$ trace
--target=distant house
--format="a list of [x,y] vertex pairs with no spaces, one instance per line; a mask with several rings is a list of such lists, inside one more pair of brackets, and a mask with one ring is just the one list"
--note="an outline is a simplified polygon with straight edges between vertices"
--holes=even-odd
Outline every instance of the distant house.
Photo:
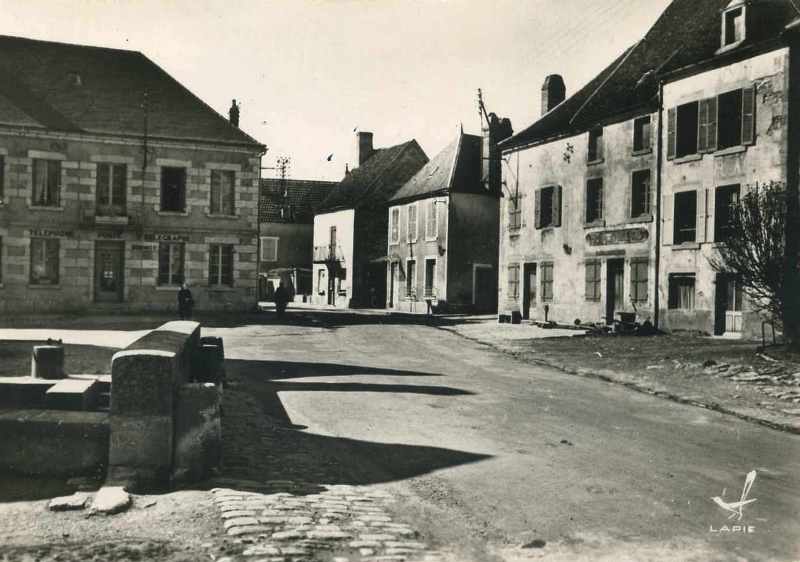
[[[500,183],[499,159],[495,150],[491,150],[491,158],[484,159],[484,145],[511,135],[511,128],[509,120],[499,120],[492,113],[490,126],[493,136],[480,137],[459,132],[456,139],[429,162],[391,198],[388,211],[387,250],[388,272],[386,306],[391,309],[419,312],[427,311],[428,303],[440,310],[470,310],[480,312],[495,312],[497,302],[497,278]],[[496,159],[495,173],[489,173],[489,163]]]
[[312,294],[313,233],[314,210],[330,192],[337,182],[272,178],[262,178],[259,211],[259,297],[269,299],[280,280],[296,296],[308,297]]
[[387,212],[388,200],[429,160],[415,139],[389,148],[373,149],[372,133],[358,132],[358,167],[346,174],[345,178],[335,186],[322,203],[314,218],[314,302],[342,307],[383,307],[386,301],[386,256],[388,219]]
[[109,312],[176,309],[176,288],[189,281],[198,310],[246,310],[256,306],[257,199],[261,157],[266,148],[200,100],[150,59],[138,52],[0,36],[0,312],[25,311],[104,310]]

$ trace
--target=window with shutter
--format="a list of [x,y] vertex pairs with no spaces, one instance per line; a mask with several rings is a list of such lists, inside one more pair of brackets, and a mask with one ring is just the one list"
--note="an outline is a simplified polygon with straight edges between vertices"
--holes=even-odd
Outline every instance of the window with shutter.
[[51,160],[35,159],[33,162],[33,181],[32,185],[33,189],[31,203],[35,206],[58,207],[60,204],[61,170],[61,162],[57,160]]
[[408,206],[407,227],[407,236],[409,242],[416,242],[418,237],[417,218],[417,204],[415,203]]
[[696,241],[698,217],[697,210],[697,192],[693,190],[675,193],[674,198],[674,218],[673,243],[678,244]]
[[587,224],[599,221],[603,218],[603,178],[592,178],[587,180],[586,189],[586,198],[585,221]]
[[756,86],[753,85],[742,90],[742,116],[741,120],[742,126],[742,132],[741,134],[742,144],[747,145],[755,143],[755,110]]
[[601,295],[601,262],[596,260],[595,260],[585,262],[585,299],[588,301],[600,301]]
[[127,166],[124,164],[116,164],[98,163],[96,173],[97,173],[96,184],[96,213],[101,216],[124,216],[126,211],[127,171]]
[[709,110],[709,99],[704,99],[699,101],[698,108],[698,139],[697,144],[698,152],[705,152],[708,148],[707,138]]
[[60,239],[38,238],[32,238],[30,242],[30,274],[29,276],[31,285],[57,285],[59,282],[59,261]]
[[561,186],[555,186],[552,188],[552,225],[557,227],[561,225],[561,220],[562,216],[561,209],[561,203],[562,199],[561,194]]
[[676,137],[677,115],[677,108],[669,108],[667,114],[667,159],[673,159],[676,155]]
[[542,228],[542,189],[535,190],[535,198],[534,205],[535,203],[534,216],[535,228],[538,229]]
[[436,200],[430,200],[427,205],[426,228],[426,240],[435,240],[438,234],[437,229],[438,231]]
[[640,259],[631,259],[630,266],[631,300],[634,302],[648,302],[648,279],[649,263],[647,258]]
[[651,179],[650,181],[651,171],[648,169],[635,171],[632,173],[631,192],[631,210],[630,214],[631,218],[635,218],[647,215],[651,213],[650,202],[650,195],[651,191],[650,187]]

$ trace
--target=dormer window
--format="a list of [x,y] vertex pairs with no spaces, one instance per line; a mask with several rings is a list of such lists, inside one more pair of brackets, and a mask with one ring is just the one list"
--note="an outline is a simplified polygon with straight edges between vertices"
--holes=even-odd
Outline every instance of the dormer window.
[[721,39],[722,43],[721,48],[726,49],[734,47],[743,41],[746,35],[745,16],[746,7],[744,1],[740,0],[733,0],[722,13],[722,35]]

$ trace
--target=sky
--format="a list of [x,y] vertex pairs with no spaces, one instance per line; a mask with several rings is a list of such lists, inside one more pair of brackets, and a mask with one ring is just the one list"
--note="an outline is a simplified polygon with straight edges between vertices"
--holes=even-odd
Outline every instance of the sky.
[[262,176],[273,177],[276,157],[289,156],[291,178],[339,180],[356,158],[356,130],[373,132],[375,147],[389,146],[415,138],[431,158],[454,139],[461,125],[467,133],[480,133],[476,89],[482,89],[487,110],[511,119],[515,132],[529,126],[540,114],[541,85],[548,74],[562,74],[569,97],[628,47],[641,38],[670,0],[128,0],[0,0],[0,34],[141,51],[225,117],[234,97],[241,103],[241,128],[269,148],[262,162]]

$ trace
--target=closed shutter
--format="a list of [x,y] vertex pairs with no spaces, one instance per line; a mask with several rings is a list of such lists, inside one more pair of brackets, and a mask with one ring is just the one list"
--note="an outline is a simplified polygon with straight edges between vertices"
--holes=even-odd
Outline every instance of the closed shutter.
[[706,145],[708,151],[712,152],[717,149],[717,138],[718,136],[717,131],[718,97],[713,97],[706,100],[708,109],[707,112],[707,125],[706,130],[707,138]]
[[698,140],[697,144],[699,153],[708,151],[708,137],[709,103],[709,99],[703,99],[699,101],[698,108]]
[[556,227],[561,226],[561,211],[562,199],[561,195],[562,187],[560,186],[553,186],[552,209],[552,225]]
[[673,245],[673,194],[662,196],[662,239],[664,245]]
[[746,145],[755,143],[755,102],[756,86],[752,85],[743,89],[742,94],[742,144]]
[[695,242],[702,243],[706,241],[707,203],[707,195],[708,191],[705,189],[697,189],[697,216]]
[[541,226],[541,189],[537,189],[535,192],[535,205],[534,210],[535,228],[540,230]]
[[677,108],[673,108],[668,109],[667,116],[667,159],[671,159],[675,158],[676,150],[676,136],[677,114]]

